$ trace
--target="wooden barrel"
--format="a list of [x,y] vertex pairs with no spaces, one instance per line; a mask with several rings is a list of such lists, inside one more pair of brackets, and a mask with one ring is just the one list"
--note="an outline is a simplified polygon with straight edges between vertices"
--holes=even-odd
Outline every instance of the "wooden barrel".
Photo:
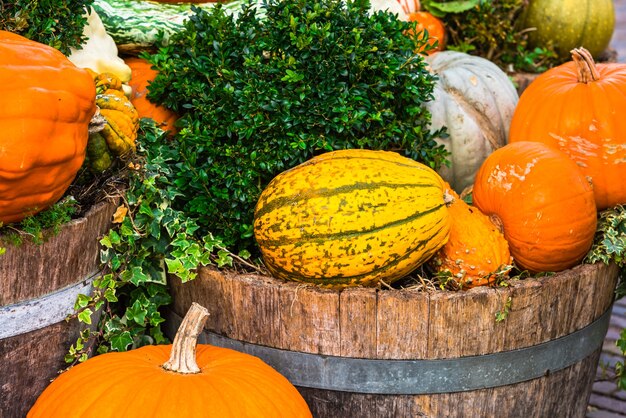
[[90,294],[92,281],[99,271],[99,238],[107,232],[111,224],[111,217],[116,207],[114,200],[96,204],[85,216],[65,224],[58,234],[42,244],[25,243],[19,246],[1,245],[7,250],[0,258],[0,418],[23,418],[42,391],[65,365],[64,357],[78,336],[80,329],[78,321],[65,322],[66,316],[72,313],[77,294]]
[[507,288],[477,288],[463,292],[429,292],[357,288],[340,291],[327,290],[256,275],[240,275],[201,267],[197,279],[183,284],[176,278],[170,279],[174,301],[166,322],[170,336],[193,300],[208,308],[210,315],[201,342],[234,348],[260,357],[288,378],[300,390],[316,418],[405,417],[584,417],[604,337],[607,330],[617,277],[616,265],[584,265],[546,278],[515,281]]

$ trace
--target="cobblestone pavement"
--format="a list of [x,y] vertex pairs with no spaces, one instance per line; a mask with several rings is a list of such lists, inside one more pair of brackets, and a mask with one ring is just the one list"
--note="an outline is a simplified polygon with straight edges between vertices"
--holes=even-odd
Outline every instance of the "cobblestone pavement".
[[[615,343],[622,329],[626,328],[626,297],[616,302],[614,306],[609,330],[605,339],[603,350],[588,408],[587,418],[626,418],[626,391],[618,390],[614,382],[606,379],[604,371],[607,365],[610,366],[623,359],[618,348]],[[610,46],[617,51],[618,62],[626,63],[626,0],[614,0],[616,15],[616,22],[615,29]]]
[[614,304],[610,325],[603,346],[603,351],[600,360],[592,393],[589,401],[587,418],[622,418],[626,417],[626,391],[618,390],[616,385],[613,380],[607,379],[605,371],[607,367],[612,366],[618,361],[624,361],[620,351],[615,343],[622,329],[626,328],[626,298],[622,298]]

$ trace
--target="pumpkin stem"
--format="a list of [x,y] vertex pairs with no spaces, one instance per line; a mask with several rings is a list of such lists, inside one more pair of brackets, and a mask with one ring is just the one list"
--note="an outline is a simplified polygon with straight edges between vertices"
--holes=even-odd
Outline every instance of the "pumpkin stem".
[[196,346],[198,337],[204,328],[204,325],[209,315],[208,310],[202,306],[194,302],[183,319],[174,339],[169,360],[162,365],[163,369],[183,374],[189,374],[198,373],[201,371],[196,362]]
[[450,206],[456,199],[455,195],[454,197],[454,192],[449,191],[451,190],[446,189],[444,192],[443,199],[444,197],[444,203],[446,206]]
[[105,128],[107,121],[104,117],[100,112],[100,108],[96,105],[96,111],[89,123],[88,130],[89,134],[93,134],[101,131]]
[[590,82],[600,80],[600,75],[598,71],[593,58],[589,51],[581,47],[582,48],[576,48],[571,51],[572,57],[576,67],[578,71],[578,81],[586,84]]
[[499,230],[499,232],[503,234],[504,232],[504,226],[499,216],[495,214],[491,214],[490,216],[489,214],[489,219],[494,226]]

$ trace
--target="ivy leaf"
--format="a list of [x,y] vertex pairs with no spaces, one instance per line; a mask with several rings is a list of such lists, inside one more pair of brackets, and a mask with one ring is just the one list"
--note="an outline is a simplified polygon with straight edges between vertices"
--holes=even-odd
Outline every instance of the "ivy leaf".
[[133,266],[130,270],[126,270],[120,274],[124,281],[129,282],[136,286],[146,282],[150,281],[150,277],[145,274],[141,266]]
[[217,256],[216,263],[218,267],[231,266],[233,261],[231,256],[229,252],[225,250],[219,250],[217,254]]
[[167,266],[168,272],[172,274],[177,274],[182,271],[183,271],[183,267],[182,262],[178,259],[165,259],[165,262]]
[[78,313],[78,317],[79,321],[89,325],[92,323],[92,319],[91,319],[93,312],[90,308],[87,308],[82,311]]
[[111,303],[119,301],[118,300],[118,298],[117,298],[115,289],[111,288],[107,288],[104,293],[104,297],[107,301]]
[[147,309],[143,306],[139,300],[135,300],[132,306],[128,307],[126,311],[126,316],[138,324],[144,324],[147,313]]
[[111,349],[115,351],[126,351],[129,346],[134,342],[129,331],[124,331],[119,334],[114,335],[111,339]]
[[74,310],[79,310],[86,307],[92,300],[93,299],[89,296],[83,294],[79,294],[75,303]]

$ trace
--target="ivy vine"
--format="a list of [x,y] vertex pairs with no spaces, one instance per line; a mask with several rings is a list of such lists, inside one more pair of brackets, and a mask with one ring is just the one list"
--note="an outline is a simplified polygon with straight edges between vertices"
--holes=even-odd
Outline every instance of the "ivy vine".
[[85,329],[66,355],[66,362],[71,364],[86,360],[91,354],[112,351],[124,351],[145,345],[167,343],[161,328],[164,319],[161,314],[161,308],[172,302],[167,285],[167,274],[177,275],[184,282],[195,278],[197,267],[213,264],[221,267],[233,265],[233,255],[223,248],[221,241],[208,233],[199,237],[197,220],[171,206],[179,194],[176,186],[170,182],[172,167],[166,162],[177,157],[177,150],[168,140],[165,133],[150,119],[141,120],[137,153],[127,167],[128,188],[119,192],[121,203],[114,216],[114,226],[101,240],[101,262],[104,268],[102,275],[93,282],[93,292],[89,295],[80,295],[75,304],[75,313],[68,320],[76,319],[88,325],[97,325]]

